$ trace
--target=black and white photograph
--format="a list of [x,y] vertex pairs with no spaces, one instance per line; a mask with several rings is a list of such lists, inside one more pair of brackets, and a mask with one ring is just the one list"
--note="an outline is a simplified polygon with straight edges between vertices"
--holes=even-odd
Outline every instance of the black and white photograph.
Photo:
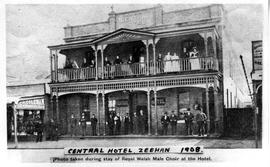
[[[267,99],[263,99],[263,64],[268,62],[262,60],[269,54],[267,46],[269,29],[267,13],[269,9],[267,1],[260,0],[255,3],[227,3],[220,1],[203,3],[199,1],[184,2],[180,1],[136,2],[98,2],[84,3],[79,1],[38,3],[30,1],[25,3],[4,3],[1,19],[4,38],[0,40],[4,47],[0,66],[4,67],[1,92],[5,92],[2,96],[2,118],[4,150],[9,154],[9,158],[22,163],[83,163],[101,165],[105,163],[141,164],[146,163],[172,163],[181,165],[232,161],[238,159],[247,163],[252,154],[263,155],[265,150],[269,145],[269,120],[268,107],[263,107]],[[264,156],[262,161],[269,161]],[[269,166],[266,163],[259,166]]]

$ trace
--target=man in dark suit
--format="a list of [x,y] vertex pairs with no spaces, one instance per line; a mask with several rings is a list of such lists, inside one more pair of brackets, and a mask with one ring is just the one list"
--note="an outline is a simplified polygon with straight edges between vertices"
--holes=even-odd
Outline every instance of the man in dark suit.
[[168,115],[167,116],[167,112],[165,112],[161,119],[162,129],[162,135],[167,135],[168,130],[168,126],[170,122],[170,119]]
[[133,130],[133,134],[138,134],[139,126],[139,119],[136,112],[135,111],[132,119]]
[[98,120],[97,119],[95,116],[95,114],[93,114],[91,119],[90,119],[92,130],[92,135],[94,136],[98,135],[96,133],[96,128]]
[[177,121],[177,117],[174,113],[174,111],[172,111],[172,113],[170,117],[170,121],[172,129],[172,135],[175,135],[176,133]]
[[138,118],[139,122],[139,133],[141,134],[145,134],[146,122],[145,123],[146,119],[146,115],[145,117],[143,110],[140,110],[140,114]]
[[190,108],[188,108],[187,111],[184,116],[186,128],[187,135],[192,135],[192,124],[194,116],[190,111]]
[[76,135],[76,131],[75,130],[77,122],[76,118],[75,118],[73,113],[72,112],[70,119],[71,135],[71,136]]
[[114,118],[114,122],[115,132],[116,135],[120,135],[121,128],[121,124],[120,115],[118,112]]
[[114,117],[112,113],[110,113],[108,119],[107,123],[108,125],[109,131],[109,135],[114,135]]
[[38,120],[36,121],[35,122],[35,130],[37,133],[36,143],[37,142],[42,142],[43,132],[43,125],[41,121],[42,120]]
[[129,114],[130,113],[126,113],[125,117],[124,118],[124,133],[126,134],[130,133],[129,132],[131,121]]
[[81,120],[80,121],[82,129],[82,136],[85,136],[86,134],[86,122],[85,113],[83,112],[81,116]]

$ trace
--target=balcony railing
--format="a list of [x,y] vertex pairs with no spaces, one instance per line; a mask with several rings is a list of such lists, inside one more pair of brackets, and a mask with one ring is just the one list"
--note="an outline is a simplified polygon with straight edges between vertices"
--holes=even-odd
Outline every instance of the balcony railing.
[[58,69],[58,81],[61,82],[75,81],[84,80],[88,80],[95,79],[96,75],[96,69],[94,68],[80,68],[78,69]]
[[[105,66],[103,71],[104,75],[103,78],[108,79],[137,76],[137,77],[142,76],[167,74],[174,73],[178,73],[190,71],[201,71],[214,70],[218,70],[218,62],[216,58],[212,57],[203,57],[201,58],[183,58],[175,60],[165,61],[159,61],[154,64],[153,62],[149,62],[149,67],[147,63],[141,63],[125,64],[117,65]],[[58,82],[79,81],[95,79],[97,74],[96,72],[96,68],[80,68],[78,69],[58,69],[58,76],[55,76],[55,74],[53,71],[53,81],[57,80],[58,77]],[[100,67],[98,70],[98,78],[102,78],[102,70]]]

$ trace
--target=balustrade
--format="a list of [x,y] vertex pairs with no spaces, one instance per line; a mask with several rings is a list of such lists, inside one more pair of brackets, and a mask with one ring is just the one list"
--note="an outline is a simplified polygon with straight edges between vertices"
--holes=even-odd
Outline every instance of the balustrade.
[[[147,65],[148,64],[144,62],[129,64],[125,64],[105,66],[103,76],[104,74],[104,79],[109,79],[136,76],[134,77],[145,76],[148,74],[148,69],[149,71],[149,75],[155,75],[155,69],[157,75],[163,74],[178,73],[189,71],[201,71],[214,70],[218,70],[218,62],[216,58],[212,57],[200,57],[198,58],[182,58],[174,60],[164,61],[157,61],[155,65],[153,61],[149,63],[149,70]],[[56,77],[59,83],[60,82],[79,81],[95,79],[96,75],[96,68],[80,68],[76,69],[58,69],[57,71],[58,77],[55,76],[55,71],[53,71],[52,81],[56,81]],[[98,78],[101,78],[102,73],[101,72],[102,68],[98,68]]]

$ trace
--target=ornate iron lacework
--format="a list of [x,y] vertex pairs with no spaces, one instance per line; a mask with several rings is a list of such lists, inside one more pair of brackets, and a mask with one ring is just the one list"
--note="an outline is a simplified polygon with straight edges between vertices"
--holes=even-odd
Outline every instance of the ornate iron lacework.
[[[80,84],[72,86],[68,86],[52,87],[52,91],[55,92],[58,90],[58,92],[69,92],[82,91],[111,90],[133,89],[140,88],[155,87],[155,81],[151,80],[153,81],[135,81],[129,82],[111,83],[107,83],[96,85],[95,84],[91,85],[91,83],[87,84],[81,85]],[[212,77],[206,77],[186,78],[165,79],[162,79],[156,80],[156,87],[179,86],[194,85],[199,84],[214,83],[215,76],[210,76]]]

